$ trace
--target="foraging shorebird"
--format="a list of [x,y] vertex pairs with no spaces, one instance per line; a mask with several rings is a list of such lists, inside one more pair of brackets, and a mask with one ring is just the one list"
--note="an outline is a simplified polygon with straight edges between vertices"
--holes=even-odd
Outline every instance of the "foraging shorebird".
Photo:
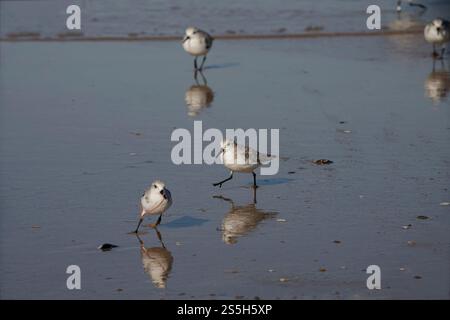
[[136,229],[133,233],[137,233],[140,225],[146,215],[160,215],[156,223],[157,224],[150,224],[150,226],[154,228],[160,224],[162,215],[172,204],[172,199],[170,191],[165,187],[165,183],[159,180],[155,180],[152,184],[144,193],[141,198],[141,206],[142,210],[140,216],[139,222]]
[[[202,71],[208,53],[212,46],[214,38],[206,32],[194,27],[190,27],[186,29],[184,37],[182,43],[184,50],[195,57],[194,62],[194,67],[195,71]],[[197,62],[197,58],[202,55],[203,57],[200,67],[198,67]]]
[[141,259],[145,273],[151,278],[152,282],[156,287],[161,288],[165,288],[168,277],[172,268],[173,261],[173,257],[170,251],[168,251],[162,241],[161,234],[155,229],[156,233],[162,247],[145,247],[144,242],[136,235],[140,244]]
[[[433,52],[432,54],[435,59],[439,57],[442,59],[444,56],[446,43],[450,41],[450,22],[443,19],[437,18],[430,23],[425,26],[424,33],[425,40],[433,45]],[[442,45],[440,56],[436,51],[436,45]]]
[[223,158],[223,163],[225,167],[231,170],[229,177],[219,182],[213,184],[213,186],[217,186],[221,187],[223,183],[232,179],[234,172],[252,173],[253,177],[253,187],[257,189],[256,180],[256,173],[253,171],[262,165],[271,161],[275,156],[263,154],[247,146],[238,145],[236,142],[225,139],[221,144],[221,149],[217,157],[222,154]]
[[[411,7],[412,6],[413,6],[421,8],[422,10],[426,10],[428,8],[424,5],[419,3],[414,2],[411,0],[406,0]],[[402,1],[402,0],[398,0],[397,3],[396,11],[399,12],[403,11],[402,10],[402,5],[401,7]],[[405,0],[403,0],[404,2]]]

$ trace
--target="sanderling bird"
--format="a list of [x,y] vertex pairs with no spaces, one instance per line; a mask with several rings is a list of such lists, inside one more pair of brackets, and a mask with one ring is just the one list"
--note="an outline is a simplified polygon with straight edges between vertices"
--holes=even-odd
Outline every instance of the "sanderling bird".
[[[411,0],[406,0],[407,1],[410,6],[415,6],[421,8],[422,10],[426,10],[428,8],[424,5],[419,3],[414,2]],[[397,2],[397,6],[396,8],[397,12],[401,12],[402,10],[402,5],[401,7],[402,1],[402,0],[398,0]],[[403,0],[404,2],[405,0]]]
[[270,161],[276,157],[274,156],[263,154],[247,146],[238,145],[236,142],[225,139],[221,144],[221,148],[217,157],[222,154],[223,158],[223,163],[225,167],[231,170],[229,177],[219,182],[213,184],[213,186],[217,186],[221,187],[223,183],[232,179],[234,172],[252,173],[253,177],[253,187],[257,189],[256,180],[256,175],[254,170]]
[[442,45],[441,53],[440,58],[444,57],[446,41],[447,43],[450,39],[450,25],[449,21],[442,19],[438,18],[433,20],[433,21],[425,26],[424,33],[425,40],[433,45],[433,57],[439,57],[439,55],[436,51],[436,45]]
[[137,233],[141,223],[146,215],[160,215],[156,223],[157,224],[151,224],[150,227],[155,227],[159,225],[161,221],[162,214],[170,207],[172,203],[172,199],[170,191],[165,187],[165,183],[159,180],[155,180],[152,184],[144,193],[141,198],[141,206],[142,210],[140,216],[139,222],[136,229],[133,233]]
[[[194,61],[194,65],[195,71],[201,71],[206,60],[207,55],[212,46],[213,41],[213,37],[206,32],[194,27],[190,27],[186,29],[184,37],[182,43],[184,50],[195,57]],[[200,56],[204,56],[200,67],[197,66],[197,58]]]

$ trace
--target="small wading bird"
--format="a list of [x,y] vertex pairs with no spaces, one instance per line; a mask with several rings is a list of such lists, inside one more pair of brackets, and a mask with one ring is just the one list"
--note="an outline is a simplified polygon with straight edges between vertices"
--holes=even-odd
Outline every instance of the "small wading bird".
[[165,183],[159,180],[155,180],[152,184],[144,193],[141,198],[141,204],[142,210],[140,214],[140,219],[137,226],[135,231],[132,233],[137,233],[140,226],[143,220],[146,215],[158,215],[159,213],[159,218],[155,224],[150,224],[150,227],[154,228],[160,224],[162,215],[172,204],[172,199],[170,191],[165,187]]
[[[450,40],[450,25],[449,21],[442,19],[438,18],[433,20],[433,21],[425,26],[424,33],[425,40],[433,45],[433,51],[432,55],[435,59],[439,57],[441,60],[444,56],[446,43]],[[441,54],[439,55],[436,50],[436,45],[440,45],[442,46],[441,50]]]
[[256,180],[256,173],[253,171],[262,165],[271,161],[275,156],[268,155],[259,153],[259,152],[247,146],[238,145],[236,142],[225,139],[221,144],[221,149],[217,156],[223,155],[223,163],[225,167],[231,170],[229,177],[219,182],[213,184],[213,186],[217,186],[221,187],[223,183],[232,179],[234,172],[252,173],[253,177],[253,187],[257,189]]
[[[182,43],[184,50],[195,57],[194,62],[194,67],[195,71],[200,71],[202,70],[207,57],[207,55],[212,46],[213,41],[213,37],[206,32],[194,27],[190,27],[186,29],[184,37]],[[200,67],[198,67],[197,60],[198,56],[203,56],[203,58]]]
[[[428,8],[424,5],[419,3],[414,2],[411,0],[407,0],[408,4],[411,6],[413,6],[421,8],[422,10],[426,10]],[[401,7],[402,1],[402,0],[398,0],[397,2],[397,6],[396,8],[397,12],[401,12],[402,10],[402,5]],[[404,1],[406,0],[403,0]]]

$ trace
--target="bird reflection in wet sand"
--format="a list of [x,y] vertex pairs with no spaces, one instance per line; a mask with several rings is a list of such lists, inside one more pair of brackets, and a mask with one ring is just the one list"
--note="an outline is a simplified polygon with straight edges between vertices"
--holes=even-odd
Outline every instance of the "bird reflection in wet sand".
[[432,71],[428,76],[425,81],[424,85],[425,89],[425,94],[431,99],[434,104],[437,104],[443,101],[447,98],[448,92],[450,89],[450,75],[449,71],[445,67],[444,63],[441,59],[441,67],[438,71],[435,66],[436,61],[433,61],[433,67]]
[[161,247],[145,247],[144,243],[137,233],[136,235],[140,244],[140,249],[142,262],[145,273],[147,273],[151,279],[154,285],[158,288],[165,288],[168,277],[170,272],[172,268],[173,261],[173,257],[170,251],[167,250],[162,240],[160,232],[156,228],[155,231],[161,245]]
[[231,199],[220,196],[214,196],[214,198],[223,200],[231,203],[231,209],[224,217],[221,228],[223,241],[227,244],[233,244],[237,243],[238,238],[246,235],[253,231],[263,220],[272,218],[278,213],[274,212],[265,212],[256,208],[256,198],[252,203],[237,207]]
[[[207,81],[205,75],[200,71],[195,71],[194,76],[195,84],[190,87],[186,92],[185,97],[185,101],[188,108],[188,115],[192,117],[197,116],[204,108],[209,108],[214,99],[214,93],[211,88],[207,85]],[[198,75],[199,73],[203,82],[198,82]]]

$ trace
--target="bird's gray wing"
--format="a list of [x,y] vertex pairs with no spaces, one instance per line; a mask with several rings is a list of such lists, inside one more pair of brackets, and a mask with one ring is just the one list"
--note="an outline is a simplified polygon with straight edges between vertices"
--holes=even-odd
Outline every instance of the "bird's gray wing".
[[210,49],[212,46],[212,42],[213,44],[214,39],[211,35],[206,32],[201,30],[201,31],[198,32],[202,35],[203,35],[205,43],[207,49]]

